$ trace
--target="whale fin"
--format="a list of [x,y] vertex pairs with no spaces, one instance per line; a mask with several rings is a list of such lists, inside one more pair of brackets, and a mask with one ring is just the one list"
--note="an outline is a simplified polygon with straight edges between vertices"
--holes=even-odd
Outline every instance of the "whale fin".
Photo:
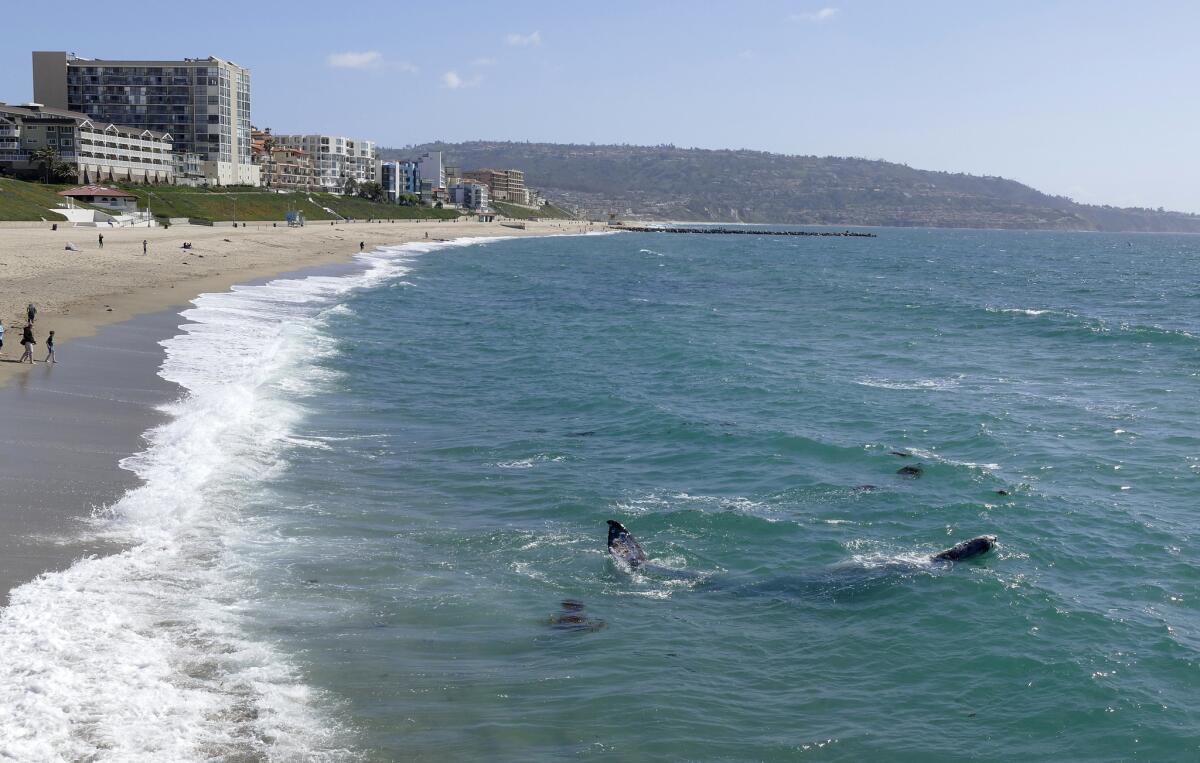
[[930,557],[935,561],[949,561],[954,562],[966,560],[987,553],[993,549],[997,542],[997,537],[993,535],[983,535],[960,542],[949,548]]
[[646,556],[637,540],[620,522],[613,520],[608,520],[609,531],[607,544],[609,553],[618,561],[635,568],[646,561]]

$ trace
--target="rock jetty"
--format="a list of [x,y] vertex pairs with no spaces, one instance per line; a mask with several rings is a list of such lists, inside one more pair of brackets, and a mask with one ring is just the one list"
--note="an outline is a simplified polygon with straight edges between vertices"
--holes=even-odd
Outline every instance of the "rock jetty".
[[789,236],[837,237],[852,237],[875,238],[877,234],[871,233],[855,232],[847,230],[839,232],[815,231],[795,231],[763,230],[716,227],[649,227],[621,225],[619,229],[636,232],[657,233],[674,233],[720,235],[744,235]]

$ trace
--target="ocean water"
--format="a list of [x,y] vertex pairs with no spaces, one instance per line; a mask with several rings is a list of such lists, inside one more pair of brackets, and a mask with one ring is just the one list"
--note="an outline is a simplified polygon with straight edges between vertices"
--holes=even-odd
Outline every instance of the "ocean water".
[[[371,252],[353,275],[282,280],[199,298],[181,335],[166,341],[163,375],[188,391],[127,466],[146,481],[94,519],[87,530],[129,544],[124,554],[89,559],[17,589],[0,616],[0,760],[165,760],[1196,760],[1200,755],[1200,557],[1192,541],[1200,495],[1200,238],[976,231],[878,230],[875,240],[635,234],[410,245]],[[661,570],[621,570],[605,554],[606,519],[623,521]],[[999,536],[997,552],[957,565],[930,563],[929,554],[983,532]],[[559,622],[566,600],[582,604],[582,628]],[[922,476],[906,480],[897,469],[920,464]]]

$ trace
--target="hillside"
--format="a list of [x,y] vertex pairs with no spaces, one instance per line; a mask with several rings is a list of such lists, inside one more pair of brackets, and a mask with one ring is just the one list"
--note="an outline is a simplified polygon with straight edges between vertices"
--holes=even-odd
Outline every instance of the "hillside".
[[123,189],[135,194],[140,208],[145,209],[148,202],[156,217],[196,219],[210,221],[283,221],[288,211],[297,210],[303,212],[307,220],[331,220],[340,218],[373,219],[432,219],[458,217],[458,211],[375,203],[358,197],[318,193],[277,193],[251,188],[235,187],[210,189],[200,187],[120,185]]
[[[63,185],[47,185],[25,182],[9,178],[0,178],[0,221],[30,221],[45,220],[49,222],[65,222],[66,217],[50,211],[64,200],[57,196],[57,192],[71,186]],[[89,205],[79,204],[80,207],[91,208]]]
[[430,150],[445,151],[447,162],[467,170],[488,167],[523,169],[529,186],[541,190],[555,202],[600,219],[613,212],[622,217],[704,221],[789,223],[794,224],[912,226],[1117,231],[1200,232],[1200,215],[1078,204],[1064,197],[1051,196],[1011,180],[914,169],[904,165],[864,159],[784,155],[744,150],[709,150],[635,146],[492,142],[438,143],[403,149],[381,149],[382,158],[397,158]]

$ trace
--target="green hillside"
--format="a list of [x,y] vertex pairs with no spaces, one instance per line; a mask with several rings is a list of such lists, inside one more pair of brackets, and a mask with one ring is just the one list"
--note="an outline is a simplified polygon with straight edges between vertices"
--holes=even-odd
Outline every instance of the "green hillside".
[[[149,208],[158,218],[186,218],[204,221],[284,221],[287,211],[300,210],[308,220],[363,219],[450,219],[458,216],[458,211],[377,203],[358,197],[348,197],[319,193],[280,194],[247,187],[211,189],[175,186],[114,185],[137,196],[139,209]],[[61,201],[56,192],[72,186],[45,184],[0,178],[0,221],[60,221],[64,219],[49,211]]]
[[66,219],[50,210],[58,205],[62,200],[56,192],[72,186],[60,185],[46,185],[5,178],[0,178],[0,221],[32,221],[45,220],[49,222],[61,222]]
[[756,151],[687,149],[670,146],[590,145],[478,141],[431,144],[403,149],[379,149],[385,159],[428,151],[444,151],[447,162],[468,170],[486,168],[514,168],[524,170],[526,183],[560,204],[594,218],[622,217],[724,222],[783,223],[818,225],[865,225],[1163,232],[1200,232],[1200,215],[1145,209],[1078,204],[1066,197],[1048,195],[1006,178],[921,170],[891,162],[852,158],[785,155]]
[[287,212],[294,210],[302,212],[308,220],[330,220],[344,218],[367,219],[446,219],[458,217],[457,211],[376,203],[362,198],[320,193],[275,193],[244,187],[208,189],[177,186],[148,186],[122,185],[123,189],[136,194],[140,208],[148,206],[157,217],[174,217],[213,221],[283,221]]
[[574,215],[551,204],[536,208],[502,202],[492,201],[491,206],[499,213],[509,218],[530,220],[535,219],[574,219]]

